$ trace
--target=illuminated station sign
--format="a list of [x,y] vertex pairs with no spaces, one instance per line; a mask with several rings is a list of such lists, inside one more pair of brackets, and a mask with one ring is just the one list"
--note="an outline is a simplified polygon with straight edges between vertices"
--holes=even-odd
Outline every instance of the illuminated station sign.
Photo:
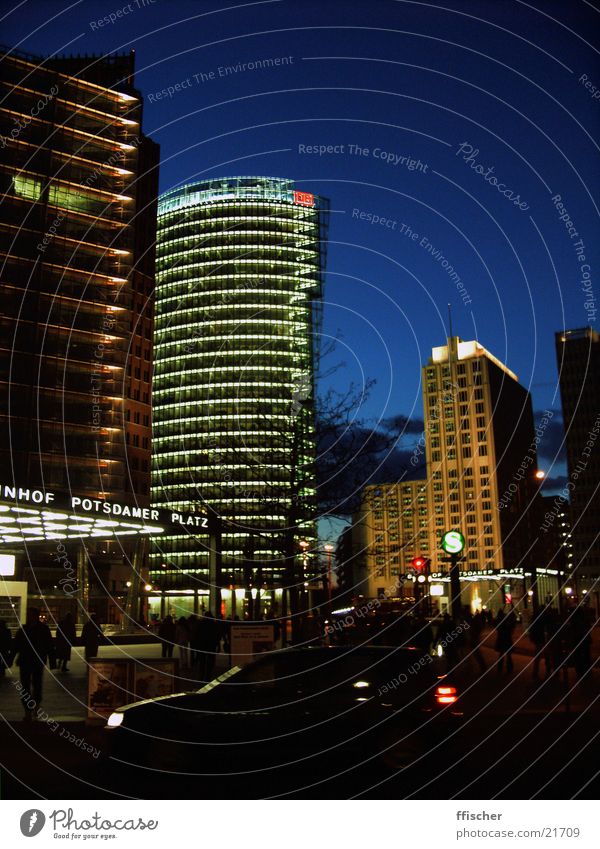
[[300,205],[310,207],[314,207],[315,203],[314,194],[306,192],[299,191],[295,190],[294,193],[294,203]]
[[137,535],[157,536],[166,533],[175,534],[194,533],[212,535],[218,531],[218,518],[212,514],[190,513],[146,506],[135,505],[84,496],[18,486],[0,485],[0,544],[26,543],[60,539],[107,538],[114,536]]
[[452,530],[443,534],[441,541],[441,548],[448,554],[453,555],[457,555],[461,553],[465,546],[465,538],[460,531]]

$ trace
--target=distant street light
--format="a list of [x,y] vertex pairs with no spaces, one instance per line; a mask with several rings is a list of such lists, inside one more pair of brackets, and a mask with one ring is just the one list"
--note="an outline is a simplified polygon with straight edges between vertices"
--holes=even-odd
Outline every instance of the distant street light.
[[327,543],[324,545],[324,549],[327,553],[328,557],[328,599],[331,603],[332,595],[332,554],[334,547],[332,543]]

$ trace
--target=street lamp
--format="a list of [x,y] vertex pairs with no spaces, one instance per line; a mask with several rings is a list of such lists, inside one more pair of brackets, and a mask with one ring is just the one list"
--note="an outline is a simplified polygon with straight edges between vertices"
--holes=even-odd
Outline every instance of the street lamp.
[[[310,542],[306,540],[299,540],[299,546],[302,551],[302,571],[301,580],[299,585],[300,589],[300,594],[301,607],[303,607],[305,602],[304,594],[306,586],[305,582],[306,578],[308,563],[308,549],[310,546]],[[310,595],[309,600],[310,602]]]
[[328,600],[331,604],[332,594],[332,554],[334,547],[332,543],[327,543],[324,545],[324,549],[327,553],[328,559]]

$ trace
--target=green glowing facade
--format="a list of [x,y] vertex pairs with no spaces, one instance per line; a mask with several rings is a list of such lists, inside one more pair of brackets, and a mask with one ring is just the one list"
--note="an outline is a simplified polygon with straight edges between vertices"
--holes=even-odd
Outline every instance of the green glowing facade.
[[[261,177],[237,177],[202,181],[167,192],[159,200],[157,250],[152,489],[153,504],[187,512],[209,507],[223,518],[221,587],[225,611],[231,613],[231,600],[253,591],[267,607],[278,604],[279,588],[290,579],[289,553],[295,548],[293,580],[301,579],[307,562],[298,543],[315,541],[315,480],[314,366],[324,265],[324,251],[328,206],[326,200],[296,189],[290,180]],[[161,539],[161,548],[151,554],[153,585],[168,595],[168,608],[176,613],[198,607],[198,598],[209,591],[207,538],[186,535]]]

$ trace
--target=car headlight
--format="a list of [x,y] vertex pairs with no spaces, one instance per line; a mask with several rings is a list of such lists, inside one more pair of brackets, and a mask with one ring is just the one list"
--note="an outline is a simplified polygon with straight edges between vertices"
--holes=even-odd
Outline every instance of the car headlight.
[[107,726],[111,728],[119,727],[122,723],[124,719],[124,713],[114,712],[108,717]]

